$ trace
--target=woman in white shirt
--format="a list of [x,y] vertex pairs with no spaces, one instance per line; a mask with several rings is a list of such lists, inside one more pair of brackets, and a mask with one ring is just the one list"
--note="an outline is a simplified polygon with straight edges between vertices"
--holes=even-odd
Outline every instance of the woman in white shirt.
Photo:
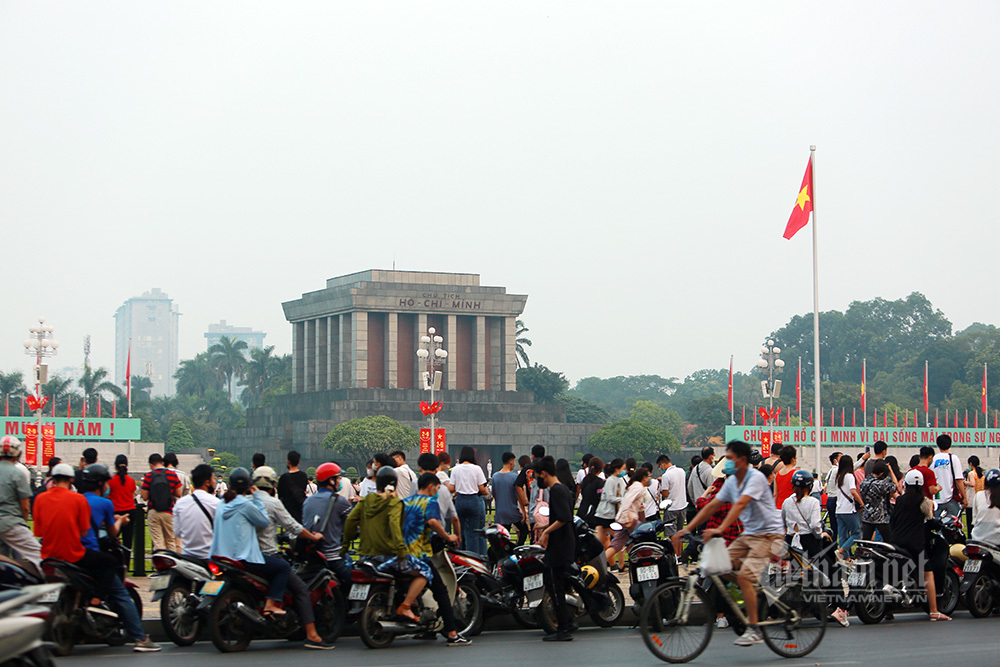
[[623,550],[633,529],[645,518],[643,508],[644,500],[648,493],[648,488],[650,477],[649,470],[643,467],[638,467],[632,476],[628,487],[620,503],[616,516],[616,521],[622,525],[622,529],[616,532],[606,553],[609,563],[613,563],[615,555]]
[[810,472],[800,469],[792,474],[791,485],[793,493],[783,501],[782,514],[786,531],[786,541],[794,547],[803,549],[810,557],[814,557],[822,551],[822,543],[820,539],[823,534],[820,503],[811,493],[814,480]]
[[853,544],[861,535],[860,516],[860,510],[864,508],[864,503],[857,489],[857,483],[854,473],[853,459],[846,455],[840,457],[837,474],[835,479],[837,499],[836,510],[839,538],[839,553],[846,558],[850,555],[850,549]]
[[452,471],[449,487],[454,495],[454,503],[461,527],[463,549],[486,556],[487,545],[484,533],[485,527],[485,507],[482,497],[487,494],[485,474],[480,466],[475,463],[475,450],[467,446],[462,448],[459,459],[459,463]]

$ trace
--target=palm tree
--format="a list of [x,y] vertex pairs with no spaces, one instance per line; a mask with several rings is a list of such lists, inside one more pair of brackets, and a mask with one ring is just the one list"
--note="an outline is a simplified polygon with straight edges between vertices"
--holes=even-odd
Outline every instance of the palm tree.
[[109,373],[107,369],[102,367],[95,370],[85,365],[83,375],[77,382],[83,393],[85,403],[89,403],[92,398],[96,398],[98,401],[102,400],[104,392],[112,394],[115,398],[121,398],[123,393],[121,388],[108,379]]
[[0,372],[0,392],[3,396],[4,401],[6,405],[11,397],[21,399],[28,394],[24,385],[23,372],[14,372],[6,373]]
[[249,407],[257,403],[280,372],[281,360],[273,355],[274,346],[268,346],[262,349],[250,349],[250,358],[245,367],[244,377],[239,383],[246,387],[240,398],[244,406]]
[[133,401],[137,403],[150,401],[151,397],[151,391],[153,384],[150,378],[146,376],[133,375],[131,381],[131,389]]
[[525,368],[530,367],[529,359],[525,347],[529,347],[533,344],[531,340],[522,335],[530,331],[520,319],[516,320],[515,342],[516,360],[517,368]]
[[221,377],[213,365],[209,353],[205,352],[197,355],[192,359],[182,360],[174,376],[177,381],[177,393],[181,395],[194,395],[203,397],[208,391],[222,389]]
[[55,375],[42,385],[41,390],[43,396],[48,396],[51,403],[54,406],[61,402],[65,402],[72,394],[71,389],[74,382],[70,379],[64,379],[57,375]]
[[230,402],[232,402],[232,383],[234,376],[241,379],[247,362],[245,352],[248,347],[246,342],[237,338],[233,339],[224,336],[219,339],[219,342],[211,346],[208,351],[213,365],[226,379]]

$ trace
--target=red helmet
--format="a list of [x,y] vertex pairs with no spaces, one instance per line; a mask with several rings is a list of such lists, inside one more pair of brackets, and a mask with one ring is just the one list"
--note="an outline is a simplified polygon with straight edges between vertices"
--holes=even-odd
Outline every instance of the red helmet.
[[316,470],[315,478],[317,482],[325,482],[341,474],[341,469],[339,465],[332,462],[328,462],[320,465]]

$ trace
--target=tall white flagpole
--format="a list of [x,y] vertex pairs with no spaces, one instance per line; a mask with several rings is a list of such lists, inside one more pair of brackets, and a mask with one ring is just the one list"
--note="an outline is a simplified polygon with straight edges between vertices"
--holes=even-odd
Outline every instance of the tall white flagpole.
[[[811,144],[810,149],[811,181],[812,225],[813,253],[813,287],[814,305],[813,332],[814,354],[814,393],[815,411],[817,415],[821,415],[821,376],[820,361],[819,306],[818,254],[817,203],[815,183],[816,179],[816,166],[815,162],[816,146]],[[814,420],[816,451],[816,465],[817,475],[821,471],[822,449],[820,418]]]

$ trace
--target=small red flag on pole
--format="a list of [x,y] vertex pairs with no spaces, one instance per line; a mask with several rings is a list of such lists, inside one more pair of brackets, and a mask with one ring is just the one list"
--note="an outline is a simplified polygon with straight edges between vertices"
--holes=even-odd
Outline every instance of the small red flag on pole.
[[968,428],[968,409],[965,410],[964,423],[964,428]]
[[100,396],[98,396],[97,399],[97,417],[100,418],[101,416],[101,408],[102,400]]
[[729,367],[728,390],[728,407],[730,412],[732,413],[734,408],[733,401],[733,356],[731,355],[730,367]]
[[787,411],[786,412],[786,426],[790,426],[790,415],[791,411],[789,410]]
[[894,428],[898,428],[898,408],[896,408],[894,414]]
[[25,399],[22,398],[21,401],[21,417],[24,417],[24,411],[25,403]]
[[116,401],[117,400],[113,399],[112,404],[112,418],[116,418]]
[[845,420],[845,409],[846,408],[842,407],[841,424],[842,428],[846,425]]
[[745,414],[746,410],[746,406],[744,405],[742,409],[742,424],[740,424],[744,426],[746,425]]
[[937,408],[935,411],[935,415],[934,426],[935,428],[939,428],[939,411]]
[[887,410],[883,408],[883,428],[887,428]]
[[809,425],[811,428],[814,424],[813,423],[813,410],[814,409],[810,408],[809,417]]
[[68,419],[72,417],[71,404],[71,397],[67,397],[67,417]]
[[852,411],[852,427],[856,427],[856,412],[857,408],[853,408]]

